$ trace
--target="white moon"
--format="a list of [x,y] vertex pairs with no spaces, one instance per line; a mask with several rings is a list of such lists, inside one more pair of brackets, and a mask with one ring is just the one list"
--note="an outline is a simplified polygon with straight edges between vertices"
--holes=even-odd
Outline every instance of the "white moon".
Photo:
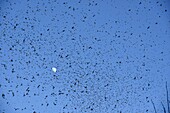
[[56,72],[57,70],[54,66],[52,69],[53,72]]

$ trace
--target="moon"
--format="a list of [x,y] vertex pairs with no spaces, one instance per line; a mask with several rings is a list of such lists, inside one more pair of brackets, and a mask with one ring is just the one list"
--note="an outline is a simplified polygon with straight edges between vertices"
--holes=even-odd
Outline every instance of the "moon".
[[52,67],[52,70],[55,74],[57,70],[55,67]]

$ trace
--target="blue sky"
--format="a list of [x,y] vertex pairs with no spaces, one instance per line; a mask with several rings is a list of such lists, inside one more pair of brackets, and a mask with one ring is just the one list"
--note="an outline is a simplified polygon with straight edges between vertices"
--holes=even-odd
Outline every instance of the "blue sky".
[[[93,0],[80,0],[76,1],[66,0],[39,0],[35,1],[31,0],[2,0],[0,3],[0,74],[1,78],[0,83],[0,112],[5,113],[154,113],[153,102],[158,113],[163,113],[162,102],[168,112],[166,88],[166,81],[168,90],[170,93],[170,77],[169,73],[170,67],[170,10],[169,6],[170,4],[168,0],[152,0],[147,1],[133,0]],[[51,71],[54,66],[56,68],[56,72]]]

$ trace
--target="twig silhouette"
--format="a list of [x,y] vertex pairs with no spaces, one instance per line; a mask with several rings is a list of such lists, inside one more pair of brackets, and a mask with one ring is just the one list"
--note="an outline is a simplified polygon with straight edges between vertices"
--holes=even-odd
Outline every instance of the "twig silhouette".
[[168,93],[167,82],[166,83],[166,93],[167,97],[166,95],[167,99],[167,103],[168,109],[168,113],[170,113],[169,100]]
[[155,113],[157,113],[155,106],[155,105],[152,100],[151,98],[151,101],[154,108]]
[[[163,108],[164,113],[170,113],[170,107],[169,102],[170,104],[169,97],[168,89],[167,84],[167,80],[166,83],[166,94],[167,108],[167,112],[166,109],[162,102],[161,103],[161,104]],[[154,108],[155,113],[157,113],[155,105],[153,101],[152,102],[152,98],[151,101]]]
[[164,112],[165,113],[166,113],[166,111],[165,107],[162,102],[161,102]]

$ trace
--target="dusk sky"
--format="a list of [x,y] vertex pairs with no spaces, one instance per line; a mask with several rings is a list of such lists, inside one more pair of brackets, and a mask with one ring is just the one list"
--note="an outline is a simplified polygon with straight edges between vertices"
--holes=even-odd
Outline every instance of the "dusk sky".
[[170,97],[170,0],[1,0],[0,3],[0,113],[166,113],[170,113],[170,108],[168,109]]

